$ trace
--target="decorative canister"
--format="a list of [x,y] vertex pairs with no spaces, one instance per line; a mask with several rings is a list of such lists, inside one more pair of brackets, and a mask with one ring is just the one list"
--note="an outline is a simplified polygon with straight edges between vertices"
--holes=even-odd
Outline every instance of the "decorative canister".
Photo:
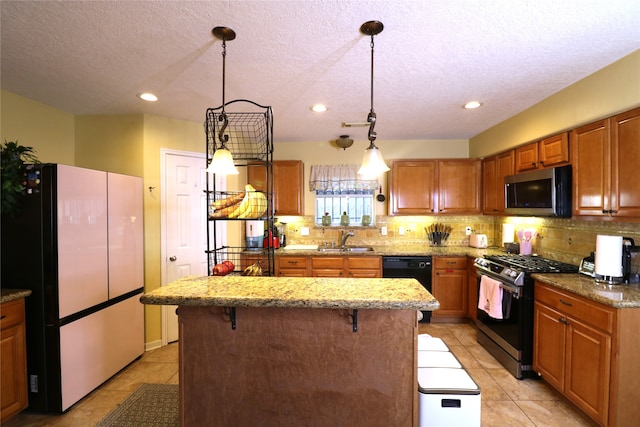
[[328,212],[325,212],[325,215],[321,218],[323,227],[324,226],[330,226],[332,221],[331,217]]
[[347,214],[345,210],[341,216],[340,223],[340,224],[344,226],[350,225],[349,224],[350,220],[348,215]]
[[369,215],[363,215],[362,218],[362,225],[364,226],[366,226],[370,225],[371,221],[371,216]]

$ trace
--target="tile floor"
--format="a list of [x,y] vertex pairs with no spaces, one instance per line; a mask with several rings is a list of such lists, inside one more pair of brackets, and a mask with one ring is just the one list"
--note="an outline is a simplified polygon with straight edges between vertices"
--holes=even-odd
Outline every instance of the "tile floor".
[[[589,421],[542,381],[530,379],[518,380],[512,376],[475,341],[475,328],[470,324],[420,324],[419,332],[442,338],[482,390],[482,427],[503,426],[592,426]],[[80,427],[93,426],[138,387],[142,383],[178,383],[178,347],[176,343],[165,347],[147,352],[138,360],[72,407],[65,415],[44,415],[24,412],[1,425],[5,427],[43,426],[70,427]]]

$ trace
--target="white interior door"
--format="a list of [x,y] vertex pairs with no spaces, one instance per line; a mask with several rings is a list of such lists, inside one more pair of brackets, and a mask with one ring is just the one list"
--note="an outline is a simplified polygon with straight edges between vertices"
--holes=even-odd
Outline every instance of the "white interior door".
[[[163,215],[163,232],[162,237],[164,273],[162,282],[163,286],[188,275],[206,276],[208,272],[206,251],[207,247],[206,227],[211,226],[207,218],[205,157],[204,153],[178,152],[163,151],[162,160],[163,189],[161,203]],[[163,344],[178,340],[178,324],[175,306],[163,306]],[[217,234],[220,246],[226,243],[226,228],[220,227]],[[217,177],[216,190],[224,190],[225,186],[224,177]]]

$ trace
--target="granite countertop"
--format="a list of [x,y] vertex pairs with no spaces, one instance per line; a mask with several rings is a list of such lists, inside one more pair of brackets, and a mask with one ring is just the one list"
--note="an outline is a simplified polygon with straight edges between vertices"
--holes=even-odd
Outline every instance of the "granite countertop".
[[244,307],[324,308],[329,309],[411,309],[431,311],[439,309],[439,303],[416,279],[313,278],[259,277],[237,276],[190,276],[182,278],[168,285],[153,290],[141,296],[140,300],[143,304],[158,305],[176,305]]
[[615,308],[640,308],[640,289],[639,284],[619,285],[609,285],[596,283],[594,279],[583,274],[532,274],[533,278],[559,288]]
[[[485,255],[505,254],[504,247],[493,247],[481,249],[465,246],[431,246],[427,244],[421,245],[402,245],[372,246],[374,250],[366,252],[322,252],[315,249],[292,249],[288,247],[281,248],[275,251],[275,256],[380,256],[462,256],[481,257]],[[295,248],[296,244],[291,246]]]
[[23,289],[0,289],[0,303],[4,303],[19,299],[24,298],[31,295],[32,291]]

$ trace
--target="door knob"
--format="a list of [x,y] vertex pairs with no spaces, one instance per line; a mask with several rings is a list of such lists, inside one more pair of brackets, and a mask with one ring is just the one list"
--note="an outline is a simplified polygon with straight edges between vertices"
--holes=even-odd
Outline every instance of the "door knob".
[[176,256],[172,256],[168,259],[172,262],[173,262],[177,260],[177,257]]

